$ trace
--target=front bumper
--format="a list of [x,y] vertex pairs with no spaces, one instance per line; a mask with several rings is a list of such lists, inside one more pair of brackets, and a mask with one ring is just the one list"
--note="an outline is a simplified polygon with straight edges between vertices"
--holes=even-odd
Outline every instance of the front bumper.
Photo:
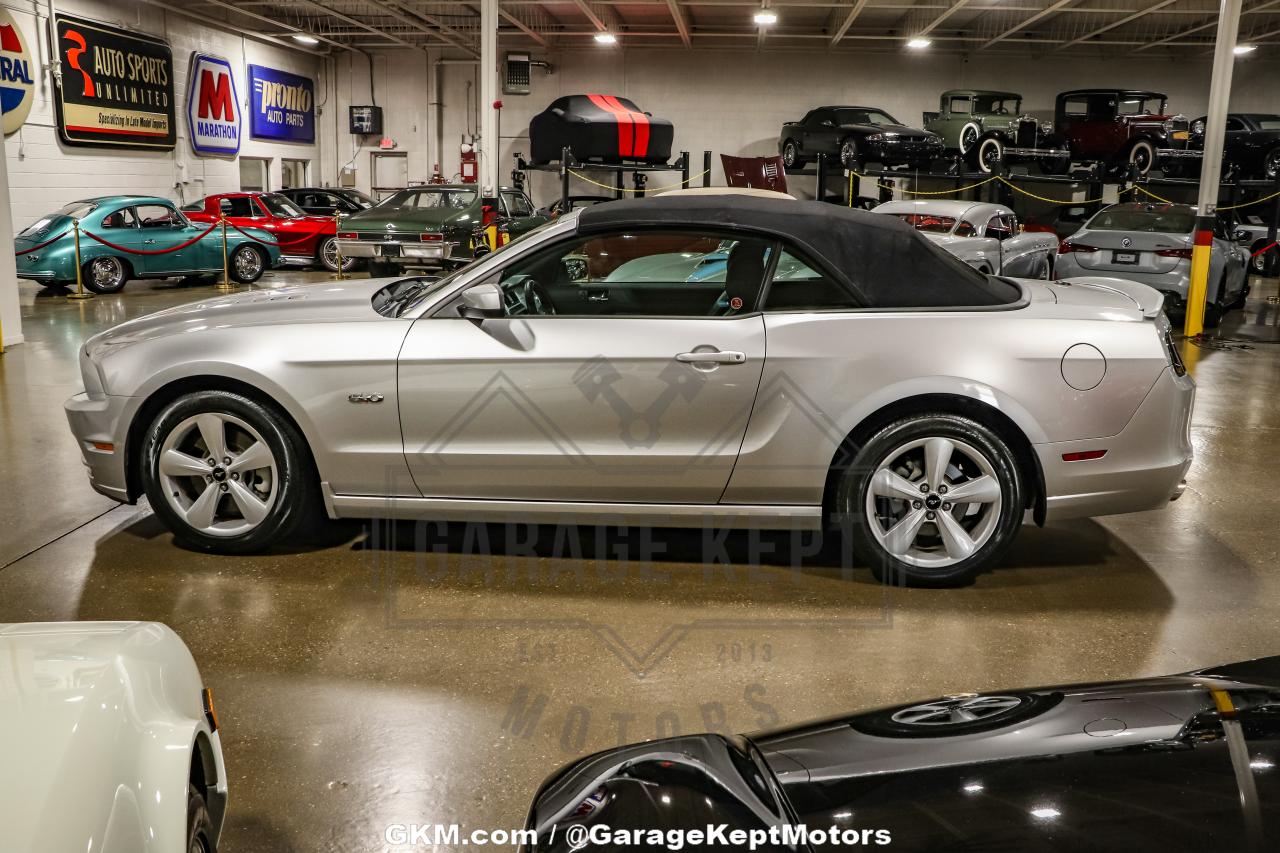
[[865,159],[889,165],[897,165],[918,163],[941,158],[945,155],[945,148],[941,143],[934,145],[928,145],[905,143],[869,143]]
[[[1159,509],[1181,495],[1185,485],[1185,476],[1194,456],[1189,433],[1196,383],[1189,375],[1177,376],[1172,365],[1164,369],[1124,429],[1118,435],[1102,438],[1034,445],[1045,478],[1048,521]],[[1068,462],[1063,460],[1063,454],[1106,449],[1102,459]]]
[[450,259],[452,245],[445,241],[426,243],[387,241],[355,240],[344,239],[336,241],[343,257],[382,260],[390,262],[406,262],[441,261]]
[[[125,463],[126,413],[134,399],[130,397],[99,395],[92,396],[83,392],[70,398],[64,405],[70,428],[77,442],[93,488],[100,493],[121,502],[130,502]],[[94,445],[111,445],[111,450],[99,449]]]

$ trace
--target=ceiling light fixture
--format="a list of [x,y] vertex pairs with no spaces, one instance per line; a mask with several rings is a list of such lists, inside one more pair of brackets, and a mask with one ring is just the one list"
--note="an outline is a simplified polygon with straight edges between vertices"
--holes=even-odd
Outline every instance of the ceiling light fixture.
[[778,19],[777,13],[771,10],[765,9],[761,9],[754,14],[753,19],[754,23],[761,26],[769,26],[777,23]]
[[906,42],[906,46],[911,49],[923,49],[928,48],[931,44],[931,40],[927,38],[917,36],[910,39]]
[[1239,44],[1234,47],[1234,55],[1242,55],[1250,53],[1257,49],[1257,45],[1247,44]]
[[301,44],[311,46],[319,45],[319,39],[313,36],[303,33],[297,33],[292,35],[293,40]]
[[609,32],[601,31],[594,34],[594,39],[597,43],[609,45],[615,44],[617,40],[616,36]]

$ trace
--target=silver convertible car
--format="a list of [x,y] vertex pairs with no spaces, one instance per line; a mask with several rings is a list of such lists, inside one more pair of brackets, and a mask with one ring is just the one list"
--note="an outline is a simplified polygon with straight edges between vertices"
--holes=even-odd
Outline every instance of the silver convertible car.
[[1004,205],[968,201],[935,199],[892,201],[875,206],[874,213],[896,216],[957,257],[982,272],[1036,279],[1052,279],[1059,242],[1052,234],[1023,231],[1014,211]]
[[[1192,454],[1188,431],[1195,385],[1178,359],[1156,290],[1119,280],[1021,281],[979,274],[894,218],[824,204],[748,197],[684,196],[613,202],[570,213],[446,278],[329,283],[214,298],[131,321],[87,340],[80,355],[86,390],[65,404],[95,489],[124,502],[146,495],[156,514],[189,546],[231,554],[260,550],[303,528],[309,517],[377,517],[722,527],[815,528],[834,521],[881,578],[925,584],[963,583],[1001,556],[1023,522],[1155,509],[1178,495]],[[617,276],[622,265],[655,255],[707,258],[722,253],[724,276]]]

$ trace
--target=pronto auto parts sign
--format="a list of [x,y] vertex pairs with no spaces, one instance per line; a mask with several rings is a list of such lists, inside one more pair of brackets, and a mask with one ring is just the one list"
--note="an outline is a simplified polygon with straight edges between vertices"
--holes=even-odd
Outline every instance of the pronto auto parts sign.
[[58,124],[62,138],[69,144],[162,149],[173,149],[176,139],[172,51],[166,41],[85,19],[59,14],[55,18],[56,49],[61,65],[61,82],[56,100]]
[[23,36],[11,14],[6,9],[0,9],[0,106],[3,112],[3,135],[11,134],[23,125],[29,115],[34,98],[34,87],[31,57]]
[[187,105],[188,128],[192,147],[196,154],[210,156],[234,156],[239,152],[241,130],[240,109],[231,65],[227,60],[219,57],[196,53],[191,58]]
[[275,69],[251,64],[248,68],[251,94],[250,132],[253,137],[261,139],[305,143],[313,143],[315,139],[314,86],[312,79]]

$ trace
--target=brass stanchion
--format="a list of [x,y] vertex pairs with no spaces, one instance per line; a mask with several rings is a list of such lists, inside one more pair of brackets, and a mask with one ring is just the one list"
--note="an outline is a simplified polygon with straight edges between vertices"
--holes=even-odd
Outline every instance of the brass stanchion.
[[340,244],[338,237],[342,213],[339,211],[335,210],[334,218],[335,230],[335,234],[334,238],[337,263],[337,269],[331,277],[337,280],[345,280],[347,277],[344,272],[344,261]]
[[77,289],[76,293],[70,294],[65,298],[71,300],[85,300],[93,298],[93,294],[85,291],[82,278],[83,275],[81,258],[80,243],[79,220],[74,218],[72,221],[74,236],[75,264],[76,268],[76,281]]
[[233,286],[230,281],[229,276],[229,265],[227,235],[227,222],[225,214],[220,213],[219,218],[219,224],[221,225],[222,237],[223,277],[222,282],[217,286],[221,290],[231,290]]

